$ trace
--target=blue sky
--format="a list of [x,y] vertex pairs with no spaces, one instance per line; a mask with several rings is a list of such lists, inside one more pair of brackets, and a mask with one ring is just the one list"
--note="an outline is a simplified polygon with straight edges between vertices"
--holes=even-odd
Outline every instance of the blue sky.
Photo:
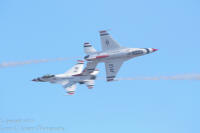
[[[85,42],[91,42],[97,50],[101,50],[100,42],[98,31],[104,29],[112,29],[108,32],[123,46],[141,48],[149,47],[158,48],[158,52],[131,60],[125,63],[119,72],[118,77],[154,76],[199,73],[200,25],[200,2],[196,0],[142,0],[138,1],[132,0],[108,0],[94,1],[90,0],[78,1],[56,0],[58,1],[48,0],[2,0],[0,3],[0,62],[32,60],[35,59],[48,59],[60,57],[69,57],[84,56],[82,45]],[[64,72],[76,63],[76,59],[73,60],[36,64],[14,67],[0,69],[1,76],[0,95],[0,132],[36,132],[36,130],[22,131],[22,127],[63,127],[65,131],[43,131],[46,132],[60,132],[77,133],[82,132],[93,133],[112,132],[119,133],[123,132],[152,133],[199,133],[200,114],[199,81],[148,81],[144,80],[112,82],[108,83],[104,80],[97,80],[94,90],[89,90],[84,86],[78,86],[76,95],[72,96],[64,96],[64,89],[59,85],[54,85],[46,83],[37,83],[31,82],[31,79],[47,73],[55,74]],[[101,71],[99,75],[102,78],[105,74],[104,65],[99,63],[98,67]],[[8,120],[20,120],[32,119],[32,122],[12,122],[8,123]],[[18,130],[13,130],[5,129],[5,127],[17,127]],[[44,132],[38,129],[37,132]]]

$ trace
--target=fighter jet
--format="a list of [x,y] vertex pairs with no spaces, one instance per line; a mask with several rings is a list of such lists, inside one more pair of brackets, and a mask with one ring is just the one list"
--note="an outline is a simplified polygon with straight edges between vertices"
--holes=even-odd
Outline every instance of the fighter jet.
[[48,74],[41,77],[36,78],[31,81],[40,82],[47,82],[60,84],[65,88],[66,92],[70,95],[74,94],[76,87],[76,85],[77,83],[84,84],[90,89],[94,87],[94,83],[95,83],[96,76],[99,72],[99,70],[98,69],[94,69],[94,71],[90,71],[90,73],[87,69],[87,67],[83,70],[84,65],[84,61],[80,60],[78,60],[77,64],[74,66],[69,70],[63,74],[59,74],[55,75]]
[[133,58],[151,53],[152,53],[158,50],[159,49],[151,48],[128,48],[120,46],[111,36],[107,31],[103,30],[104,31],[100,31],[100,35],[102,50],[101,52],[97,52],[90,43],[84,43],[84,51],[87,55],[83,58],[88,61],[87,65],[88,71],[92,71],[95,70],[97,64],[101,62],[105,62],[106,76],[107,81],[113,81],[115,78],[120,68],[123,63],[124,62],[132,58]]

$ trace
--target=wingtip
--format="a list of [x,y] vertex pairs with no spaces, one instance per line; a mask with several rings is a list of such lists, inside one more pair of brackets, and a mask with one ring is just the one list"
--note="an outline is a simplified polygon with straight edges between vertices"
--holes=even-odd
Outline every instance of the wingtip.
[[116,81],[114,79],[107,79],[107,83],[108,82]]
[[107,29],[103,30],[98,31],[101,33],[105,33],[109,31],[111,31],[111,29]]
[[101,30],[98,32],[103,33],[108,32],[105,30]]
[[74,95],[74,92],[67,92],[69,96],[70,95]]
[[88,85],[88,87],[87,85],[88,89],[93,89],[94,87],[94,85]]

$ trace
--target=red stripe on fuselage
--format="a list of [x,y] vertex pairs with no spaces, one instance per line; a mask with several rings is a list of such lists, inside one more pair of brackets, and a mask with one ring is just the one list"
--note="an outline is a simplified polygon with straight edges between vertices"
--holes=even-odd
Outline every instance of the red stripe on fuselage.
[[108,55],[102,55],[100,56],[96,56],[97,59],[101,58],[105,58],[110,56]]

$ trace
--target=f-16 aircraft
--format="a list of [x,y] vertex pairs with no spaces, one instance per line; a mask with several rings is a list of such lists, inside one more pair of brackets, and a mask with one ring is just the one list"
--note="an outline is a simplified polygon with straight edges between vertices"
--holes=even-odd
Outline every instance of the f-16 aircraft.
[[103,62],[105,63],[106,73],[106,77],[107,81],[113,81],[115,78],[120,68],[124,61],[126,61],[132,58],[133,58],[151,53],[156,51],[159,49],[149,48],[128,48],[120,46],[111,36],[108,32],[104,30],[105,31],[100,31],[100,35],[102,50],[101,52],[97,52],[90,43],[84,43],[84,51],[87,55],[83,58],[88,61],[87,65],[88,71],[92,71],[95,70],[96,66],[99,62]]
[[33,79],[32,81],[39,82],[47,82],[61,84],[65,89],[67,93],[71,95],[74,94],[76,87],[76,85],[77,83],[84,84],[90,89],[94,87],[94,83],[95,83],[96,76],[99,72],[99,70],[97,69],[92,70],[94,71],[89,71],[88,72],[87,67],[83,70],[84,65],[84,61],[78,60],[78,63],[69,70],[63,74],[52,75],[48,74],[38,78]]

